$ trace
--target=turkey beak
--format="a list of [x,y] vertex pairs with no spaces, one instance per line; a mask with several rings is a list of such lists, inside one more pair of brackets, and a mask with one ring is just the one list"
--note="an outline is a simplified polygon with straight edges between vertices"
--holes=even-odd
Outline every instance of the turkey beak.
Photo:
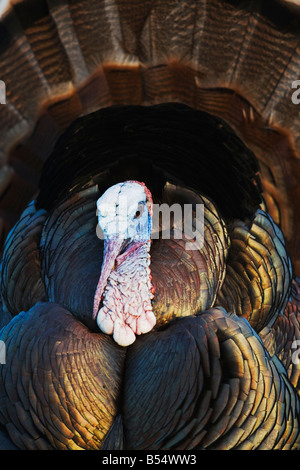
[[97,316],[102,296],[107,283],[108,278],[110,274],[114,269],[117,256],[120,254],[126,244],[126,239],[115,237],[117,238],[105,239],[104,244],[104,254],[101,272],[94,298],[93,317],[94,320]]

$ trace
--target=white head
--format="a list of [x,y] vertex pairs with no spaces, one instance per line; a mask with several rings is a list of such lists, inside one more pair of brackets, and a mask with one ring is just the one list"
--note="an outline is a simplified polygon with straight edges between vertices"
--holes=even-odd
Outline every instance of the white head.
[[115,185],[109,188],[97,201],[98,217],[98,223],[103,232],[104,239],[120,238],[124,240],[134,241],[144,243],[150,239],[152,227],[152,199],[151,194],[144,184],[134,181],[127,181]]

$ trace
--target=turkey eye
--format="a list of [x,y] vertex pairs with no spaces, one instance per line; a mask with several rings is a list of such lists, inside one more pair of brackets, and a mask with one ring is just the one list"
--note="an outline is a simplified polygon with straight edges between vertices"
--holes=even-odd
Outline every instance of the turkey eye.
[[143,204],[139,204],[138,207],[138,208],[135,214],[134,218],[136,219],[140,217],[142,215],[143,211]]

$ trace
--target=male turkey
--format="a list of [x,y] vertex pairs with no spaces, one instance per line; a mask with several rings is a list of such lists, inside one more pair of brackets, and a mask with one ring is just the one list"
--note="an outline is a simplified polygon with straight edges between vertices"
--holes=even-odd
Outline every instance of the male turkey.
[[[195,449],[299,449],[298,341],[299,337],[300,289],[300,216],[299,109],[292,99],[299,61],[299,15],[296,2],[168,1],[121,2],[106,1],[24,1],[2,2],[0,78],[6,85],[6,104],[0,105],[1,133],[1,231],[2,235],[0,339],[6,347],[0,366],[0,419],[3,448],[38,449],[140,449],[154,450]],[[154,207],[190,207],[191,234],[186,231],[187,219],[178,226],[174,212],[168,237],[161,218],[153,234]],[[199,225],[198,205],[203,208],[203,226]]]

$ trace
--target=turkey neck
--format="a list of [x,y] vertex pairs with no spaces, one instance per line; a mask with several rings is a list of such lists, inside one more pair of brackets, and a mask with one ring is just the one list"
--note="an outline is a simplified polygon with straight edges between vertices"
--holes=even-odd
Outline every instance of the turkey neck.
[[135,340],[135,336],[150,331],[155,324],[155,318],[152,309],[151,301],[153,297],[151,282],[150,259],[150,241],[143,244],[129,244],[125,252],[116,257],[115,269],[109,275],[106,286],[103,293],[103,304],[98,314],[97,321],[100,328],[104,333],[113,334],[115,340],[119,345],[127,346]]

